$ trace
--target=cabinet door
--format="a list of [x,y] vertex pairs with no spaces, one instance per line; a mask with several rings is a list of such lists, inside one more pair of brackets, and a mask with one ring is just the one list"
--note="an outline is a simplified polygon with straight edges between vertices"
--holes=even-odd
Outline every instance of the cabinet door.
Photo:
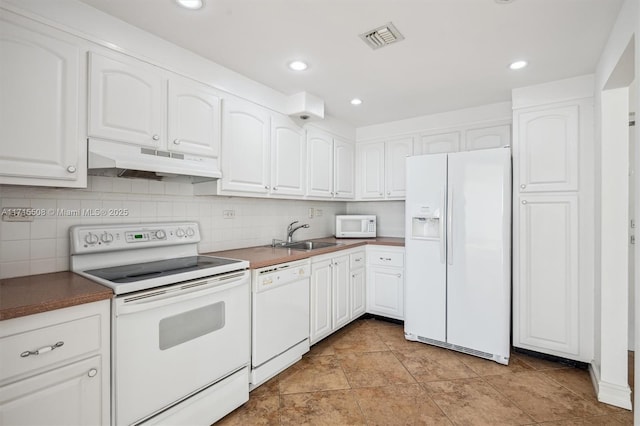
[[406,194],[406,157],[413,155],[413,137],[404,138],[390,141],[385,144],[385,182],[386,198],[391,199],[404,199]]
[[168,82],[168,151],[212,157],[218,157],[220,149],[220,98],[208,87],[199,83],[175,76]]
[[385,159],[385,145],[384,142],[373,143],[357,145],[358,171],[358,199],[384,199],[384,189],[385,175],[384,171]]
[[13,183],[78,187],[86,185],[86,142],[80,132],[79,125],[81,87],[85,84],[80,72],[84,67],[84,61],[79,48],[66,40],[63,34],[36,24],[23,27],[2,19],[0,23],[0,138],[1,142],[0,159],[0,183]]
[[460,150],[460,132],[455,132],[439,134],[422,135],[414,148],[415,155],[456,152]]
[[510,125],[501,125],[475,129],[470,129],[465,132],[464,150],[468,151],[473,150],[496,148],[501,148],[511,144],[510,129]]
[[355,161],[355,150],[354,145],[338,139],[334,139],[334,194],[335,198],[352,199],[355,197],[354,171]]
[[388,268],[371,266],[367,278],[367,312],[397,319],[403,319],[404,313],[403,303],[404,291],[404,275],[402,269],[396,268]]
[[571,358],[579,355],[579,330],[578,235],[578,195],[559,196],[545,195],[527,195],[520,198],[517,208],[518,216],[515,226],[517,240],[514,245],[514,321],[513,336],[514,346]]
[[103,424],[102,399],[101,392],[102,380],[100,355],[59,368],[1,387],[0,388],[0,417],[4,425],[96,425]]
[[579,105],[570,105],[565,107],[516,113],[515,132],[517,139],[514,144],[514,155],[518,164],[520,191],[525,192],[556,191],[576,191],[578,187],[578,171]]
[[223,133],[221,163],[222,167],[221,190],[225,190],[258,193],[268,193],[269,187],[270,151],[269,147],[270,129],[270,116],[267,111],[255,105],[240,100],[224,98],[223,103]]
[[305,148],[304,131],[298,127],[287,118],[279,116],[272,116],[272,123],[271,154],[271,188],[272,194],[281,195],[294,195],[303,196],[305,189],[306,152]]
[[350,320],[356,319],[366,312],[365,285],[365,268],[359,268],[359,269],[351,271],[351,279],[350,288],[351,292],[350,297]]
[[123,58],[118,60],[91,53],[89,60],[89,136],[130,143],[143,146],[158,147],[165,142],[165,123],[164,116],[165,98],[163,94],[163,79],[159,70],[152,66],[133,60]]
[[331,136],[325,133],[310,129],[307,133],[307,195],[315,197],[331,198],[333,190],[333,140]]
[[312,263],[310,305],[310,344],[313,344],[330,334],[332,329],[332,260],[328,260]]
[[350,293],[349,286],[350,282],[349,269],[349,256],[345,255],[332,260],[332,301],[333,331],[348,323],[350,319]]

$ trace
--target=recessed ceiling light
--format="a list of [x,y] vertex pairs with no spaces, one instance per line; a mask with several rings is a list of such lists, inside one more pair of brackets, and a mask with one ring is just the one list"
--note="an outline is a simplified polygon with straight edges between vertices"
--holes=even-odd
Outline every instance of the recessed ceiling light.
[[354,98],[349,102],[353,105],[360,105],[362,104],[362,100],[358,98]]
[[195,10],[199,9],[203,7],[203,0],[176,0],[177,4],[181,6],[188,9]]
[[303,71],[307,69],[309,67],[308,66],[305,62],[296,60],[298,61],[293,61],[288,64],[289,68],[295,71]]
[[527,61],[521,60],[511,63],[509,66],[510,69],[515,70],[521,69],[527,66],[528,65]]

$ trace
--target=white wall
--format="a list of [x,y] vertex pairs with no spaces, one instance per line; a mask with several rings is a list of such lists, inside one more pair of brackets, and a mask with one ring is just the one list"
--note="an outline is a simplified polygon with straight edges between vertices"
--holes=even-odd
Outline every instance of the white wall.
[[[194,220],[199,222],[202,234],[199,250],[203,253],[212,251],[270,244],[272,238],[285,239],[287,224],[295,220],[311,224],[310,228],[297,230],[296,239],[315,238],[333,235],[335,223],[334,215],[346,213],[346,203],[340,202],[278,200],[208,196],[193,196],[193,188],[191,184],[168,183],[144,180],[90,176],[87,190],[12,186],[0,186],[0,207],[28,207],[42,209],[47,214],[35,218],[33,222],[0,222],[0,278],[68,270],[69,258],[69,226],[79,224],[116,223],[131,223]],[[128,209],[129,214],[121,217],[96,216],[65,216],[58,212],[49,212],[50,208],[74,211],[85,209]],[[322,216],[308,219],[308,208],[322,209]],[[223,210],[235,210],[235,219],[223,219]]]
[[404,219],[405,205],[404,201],[380,201],[378,202],[351,202],[347,203],[347,214],[375,214],[377,217],[377,236],[398,237],[404,238],[404,232],[405,226]]

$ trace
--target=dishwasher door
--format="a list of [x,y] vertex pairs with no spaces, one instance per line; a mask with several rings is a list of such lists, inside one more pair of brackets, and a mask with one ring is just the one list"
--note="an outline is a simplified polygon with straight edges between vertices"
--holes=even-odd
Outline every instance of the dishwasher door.
[[309,262],[296,262],[280,266],[263,272],[255,271],[253,284],[252,319],[252,367],[256,368],[275,357],[285,352],[292,347],[309,338],[309,316],[310,266]]

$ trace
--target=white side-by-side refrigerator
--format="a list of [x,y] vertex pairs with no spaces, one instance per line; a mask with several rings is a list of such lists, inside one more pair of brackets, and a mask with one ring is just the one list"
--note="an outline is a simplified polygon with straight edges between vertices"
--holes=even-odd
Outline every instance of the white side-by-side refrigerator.
[[510,351],[511,253],[511,165],[510,148],[501,148],[445,154],[420,155],[407,158],[406,233],[406,260],[405,335],[407,339],[440,346],[508,364]]

